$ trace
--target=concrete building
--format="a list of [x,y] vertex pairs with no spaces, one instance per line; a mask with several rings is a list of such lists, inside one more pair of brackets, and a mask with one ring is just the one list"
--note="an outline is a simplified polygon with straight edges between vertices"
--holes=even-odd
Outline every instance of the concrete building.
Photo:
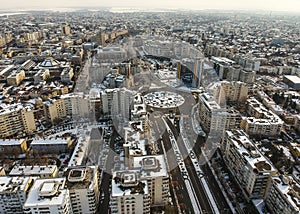
[[37,166],[21,166],[15,165],[11,171],[10,170],[9,176],[31,176],[43,178],[54,178],[58,176],[58,167],[55,165]]
[[151,156],[146,156],[134,157],[133,160],[133,167],[135,170],[139,170],[140,174],[140,178],[143,180],[147,180],[148,182],[148,186],[149,194],[151,198],[151,206],[162,206],[166,205],[168,201],[169,183],[169,177],[166,166],[165,160],[163,155],[155,155]]
[[206,93],[204,93],[199,95],[199,113],[201,126],[202,126],[205,132],[214,131],[221,131],[221,132],[225,131],[226,117],[226,110],[222,109],[213,96]]
[[127,54],[125,50],[126,49],[124,49],[120,47],[101,47],[97,49],[97,54],[95,57],[101,62],[107,63],[112,62],[123,62],[126,58]]
[[51,99],[53,100],[45,101],[44,104],[44,112],[46,120],[50,121],[51,123],[55,123],[56,121],[57,120],[65,118],[67,115],[65,104],[63,99]]
[[34,84],[38,84],[48,79],[49,77],[50,79],[50,74],[49,69],[41,69],[33,76],[34,80]]
[[271,111],[266,109],[259,101],[252,97],[247,100],[246,107],[247,114],[251,116],[249,117],[245,117],[242,119],[241,126],[249,135],[266,136],[275,136],[279,135],[283,127],[284,122],[275,114]]
[[14,70],[7,78],[7,84],[13,86],[17,86],[24,80],[25,76],[25,71],[23,70]]
[[76,167],[71,167],[67,168],[63,175],[66,177],[66,186],[70,194],[70,198],[72,206],[72,210],[74,214],[82,214],[80,213],[91,214],[96,213],[99,202],[99,172],[96,166],[80,166]]
[[36,213],[40,214],[45,213],[58,213],[67,214],[72,213],[72,208],[68,189],[65,188],[65,178],[54,178],[50,179],[36,179],[29,192],[25,203],[23,207],[25,213]]
[[22,214],[24,213],[23,209],[23,205],[25,202],[29,191],[34,181],[35,180],[31,177],[10,177],[2,176],[4,177],[0,177],[0,213],[11,214]]
[[143,131],[147,131],[148,129],[148,117],[145,103],[143,97],[140,95],[142,94],[138,94],[134,96],[133,101],[133,108],[131,111],[131,115],[130,120],[133,121],[142,121]]
[[281,176],[276,176],[272,177],[268,191],[265,200],[266,205],[269,211],[274,214],[283,214],[281,213],[298,214],[300,211],[300,189],[299,191],[300,184],[291,176],[287,176],[279,175]]
[[283,76],[283,82],[287,84],[288,86],[298,90],[300,89],[300,78],[298,76],[292,75],[287,75]]
[[12,155],[14,150],[19,154],[25,153],[27,150],[27,141],[24,139],[0,139],[0,151],[4,153],[2,154],[8,155]]
[[1,105],[0,114],[0,136],[1,138],[5,138],[24,131],[24,132],[29,133],[30,133],[36,130],[36,126],[35,124],[33,111],[29,107],[25,107],[19,104],[14,104],[16,105]]
[[226,101],[228,104],[233,103],[243,103],[247,100],[248,92],[248,87],[246,83],[233,81],[232,82],[226,81],[221,81],[219,86],[214,89],[214,95],[216,98],[219,97],[222,93],[222,91],[225,96]]
[[40,139],[33,139],[30,145],[31,150],[35,150],[39,152],[39,153],[43,153],[48,154],[46,153],[54,154],[59,152],[62,153],[68,153],[72,144],[72,141],[70,137],[69,137],[65,139],[63,138],[58,138]]
[[76,93],[71,93],[60,96],[62,97],[60,98],[64,100],[64,103],[66,111],[67,116],[68,116],[73,119],[85,118],[89,116],[90,111],[89,100],[88,96],[84,95],[82,92],[78,92]]
[[262,154],[256,147],[254,143],[250,141],[246,133],[241,130],[234,130],[230,131],[226,131],[224,140],[223,141],[223,146],[225,155],[224,158],[226,164],[228,168],[243,191],[246,197],[253,199],[261,199],[265,194],[268,183],[270,176],[273,176],[277,171],[269,160],[265,157]]
[[146,214],[150,213],[150,208],[151,200],[148,189],[148,182],[144,180],[143,182],[140,178],[140,174],[137,171],[131,170],[129,171],[121,171],[113,172],[112,181],[112,188],[110,201],[111,213],[116,214],[116,213],[121,214],[131,214],[133,213]]

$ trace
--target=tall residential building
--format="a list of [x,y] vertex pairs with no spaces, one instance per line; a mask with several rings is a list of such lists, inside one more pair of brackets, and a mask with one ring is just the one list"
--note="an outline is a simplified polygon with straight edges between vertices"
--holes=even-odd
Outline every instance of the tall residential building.
[[234,82],[225,81],[223,81],[215,88],[214,93],[215,97],[219,97],[223,90],[226,100],[227,103],[243,103],[247,100],[248,92],[248,87],[246,83],[233,81]]
[[295,214],[299,214],[300,210],[300,188],[299,190],[300,184],[291,176],[287,176],[279,175],[281,176],[276,176],[272,177],[268,191],[265,200],[266,205],[268,209],[269,210],[274,214],[280,214],[284,213]]
[[36,130],[36,126],[35,124],[33,111],[28,107],[25,107],[19,104],[14,104],[16,105],[4,105],[0,106],[2,107],[0,111],[0,136],[1,138],[5,138],[24,131],[27,133],[30,133]]
[[30,190],[27,198],[24,204],[23,208],[25,213],[36,213],[40,214],[47,213],[56,213],[67,214],[72,213],[72,208],[68,189],[65,188],[65,178],[54,178],[50,179],[37,179],[34,183]]
[[51,99],[53,100],[45,101],[44,104],[44,112],[46,120],[51,121],[49,122],[55,123],[55,120],[60,119],[62,119],[66,117],[67,116],[66,112],[65,103],[63,99]]
[[222,131],[222,133],[225,129],[226,119],[226,113],[225,115],[226,110],[222,109],[213,96],[208,94],[209,93],[204,93],[199,95],[199,110],[200,122],[205,132],[214,131]]
[[31,186],[34,181],[32,177],[4,177],[0,176],[0,213],[13,214],[23,214],[23,205],[25,202],[29,191]]
[[133,170],[127,171],[121,171],[113,172],[112,181],[112,188],[110,201],[111,213],[116,214],[116,213],[121,214],[134,214],[132,213],[141,214],[146,214],[150,213],[150,208],[151,200],[148,188],[148,181],[140,179],[140,175],[137,171]]
[[134,164],[133,166],[135,170],[139,170],[140,174],[140,178],[143,180],[147,180],[148,182],[148,186],[149,194],[151,198],[151,202],[152,206],[163,206],[168,203],[169,181],[169,177],[166,166],[165,160],[163,155],[153,155],[151,156],[146,156],[134,157],[133,160]]
[[66,94],[61,96],[61,99],[63,99],[65,104],[66,112],[67,116],[74,118],[72,119],[81,118],[85,118],[89,116],[89,106],[88,97],[86,96],[81,92],[77,93],[72,93]]
[[148,117],[146,109],[146,106],[143,97],[140,95],[142,94],[138,94],[134,96],[133,101],[133,108],[131,111],[131,115],[130,120],[133,121],[142,121],[143,131],[147,131],[148,129]]
[[242,128],[250,135],[271,136],[275,136],[279,135],[283,127],[284,122],[280,119],[280,117],[275,114],[271,111],[265,108],[259,101],[252,97],[247,100],[246,104],[246,108],[247,112],[250,116],[251,117],[244,117],[241,123],[241,128]]
[[99,201],[99,183],[98,185],[99,178],[99,174],[97,166],[79,166],[77,167],[70,167],[63,173],[66,177],[66,186],[70,194],[70,198],[72,206],[72,210],[74,214],[82,214],[80,213],[91,214],[96,213]]
[[225,147],[224,153],[225,153],[224,157],[226,165],[247,197],[252,199],[257,198],[261,199],[265,194],[268,183],[270,177],[277,173],[277,171],[269,160],[265,157],[262,154],[257,148],[253,142],[251,142],[246,133],[241,130],[233,130],[231,131],[226,131],[224,140],[223,141],[223,148]]
[[119,88],[121,89],[116,89],[114,94],[112,102],[113,102],[111,108],[112,106],[112,113],[113,115],[117,115],[126,120],[129,120],[130,107],[132,99],[132,91],[125,88]]

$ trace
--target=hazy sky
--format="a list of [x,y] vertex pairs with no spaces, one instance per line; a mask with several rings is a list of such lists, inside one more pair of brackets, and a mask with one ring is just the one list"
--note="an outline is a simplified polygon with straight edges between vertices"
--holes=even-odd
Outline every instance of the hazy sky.
[[18,8],[16,9],[25,8],[49,8],[64,7],[68,7],[72,6],[77,7],[83,6],[84,7],[128,7],[163,8],[170,8],[195,9],[199,10],[204,9],[243,9],[250,10],[257,9],[264,10],[289,11],[300,12],[300,0],[233,0],[1,0],[0,9],[13,8]]

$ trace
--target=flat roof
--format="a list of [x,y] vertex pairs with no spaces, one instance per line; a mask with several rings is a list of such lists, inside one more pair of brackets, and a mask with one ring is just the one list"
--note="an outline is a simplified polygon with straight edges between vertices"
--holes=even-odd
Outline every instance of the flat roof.
[[300,84],[300,78],[298,76],[294,75],[285,75],[284,77],[288,79],[294,83],[296,84]]
[[231,131],[226,131],[227,135],[228,135],[230,140],[232,143],[236,148],[241,157],[245,157],[244,158],[252,168],[252,169],[256,169],[260,172],[263,172],[276,171],[276,170],[272,163],[264,156],[262,154],[248,137],[244,131],[240,130],[233,130]]
[[68,195],[68,190],[64,188],[65,178],[54,178],[52,179],[37,179],[34,183],[29,193],[28,194],[27,199],[24,205],[25,208],[30,207],[47,207],[57,205],[63,205],[65,200]]
[[145,156],[133,157],[133,167],[136,169],[142,169],[140,170],[141,176],[141,178],[145,178],[162,177],[167,177],[168,175],[166,164],[164,157],[164,155],[147,155],[149,156]]
[[56,165],[40,166],[19,166],[15,165],[13,169],[11,170],[9,174],[10,176],[21,175],[44,175],[46,174],[51,175],[57,170],[57,166]]
[[150,106],[152,107],[159,108],[173,108],[181,106],[184,103],[185,99],[179,94],[174,92],[164,91],[159,91],[157,92],[153,92],[148,94],[144,96],[145,103]]
[[32,178],[33,177],[21,177],[21,176],[16,177],[0,176],[0,191],[1,193],[8,192],[19,192],[26,191],[27,187],[28,187],[28,183],[31,182]]

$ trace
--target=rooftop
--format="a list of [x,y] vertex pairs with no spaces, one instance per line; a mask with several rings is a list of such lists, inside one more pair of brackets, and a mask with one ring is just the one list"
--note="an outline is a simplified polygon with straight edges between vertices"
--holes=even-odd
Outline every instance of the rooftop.
[[96,170],[98,169],[94,166],[90,166],[86,167],[78,166],[79,167],[74,167],[68,168],[64,174],[66,177],[67,178],[66,183],[68,189],[88,189],[93,187],[93,181],[96,175]]
[[56,170],[57,172],[57,167],[56,165],[40,166],[19,166],[15,165],[13,169],[11,170],[9,174],[10,176],[23,175],[27,176],[30,175],[38,176],[39,175],[47,175],[45,174],[52,175]]
[[276,169],[268,159],[262,155],[262,154],[248,137],[242,130],[231,130],[233,131],[228,131],[226,132],[229,137],[230,140],[236,148],[237,150],[240,154],[248,163],[251,166],[252,170],[257,170],[258,172],[262,172],[275,171]]
[[140,179],[140,175],[138,171],[132,170],[128,171],[123,171],[113,172],[112,187],[112,197],[114,197],[137,194],[148,194],[148,185],[147,181],[141,181]]
[[68,194],[68,190],[64,189],[65,178],[54,178],[52,179],[37,179],[34,183],[29,193],[26,201],[24,205],[24,207],[30,207],[56,205],[63,205],[64,202]]
[[141,176],[142,178],[157,177],[166,177],[169,175],[168,174],[164,157],[163,155],[152,155],[150,156],[146,156],[134,157],[133,160],[134,163],[133,166],[135,169],[142,169],[140,170]]
[[0,193],[9,192],[26,191],[27,187],[28,189],[28,184],[32,181],[32,177],[14,177],[0,176]]

